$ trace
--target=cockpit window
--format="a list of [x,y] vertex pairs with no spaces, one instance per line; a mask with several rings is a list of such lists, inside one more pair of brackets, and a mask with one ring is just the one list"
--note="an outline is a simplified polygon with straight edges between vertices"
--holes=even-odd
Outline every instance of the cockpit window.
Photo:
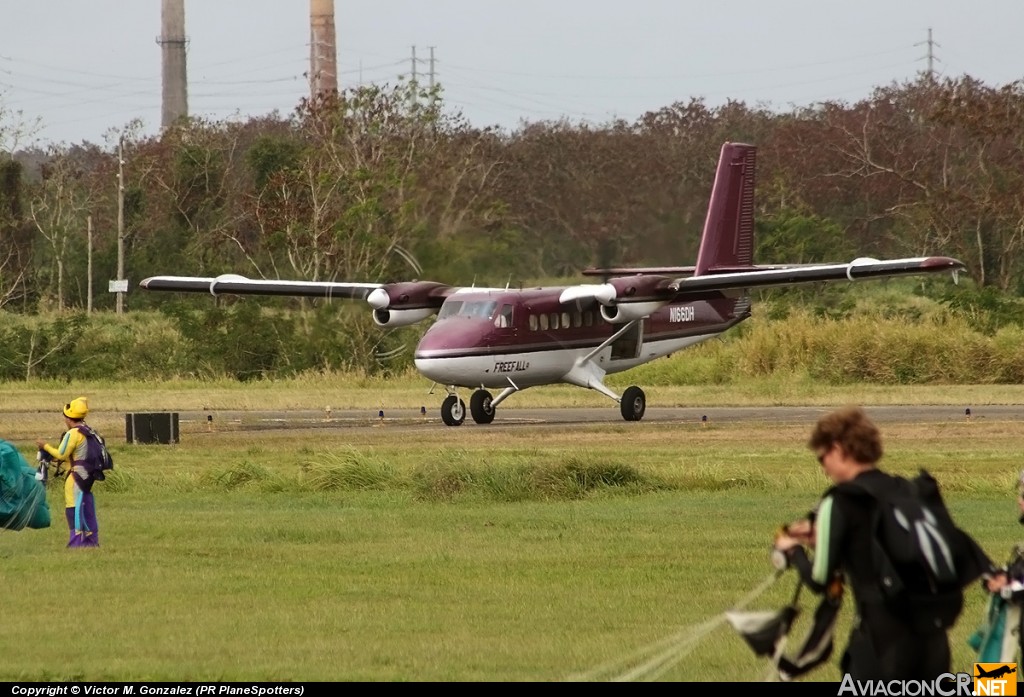
[[444,319],[448,317],[458,315],[463,305],[462,300],[446,300],[443,304],[438,314],[437,320]]
[[512,325],[513,306],[510,304],[503,304],[502,306],[495,316],[494,321],[495,326],[501,328],[511,327]]
[[497,306],[497,302],[492,300],[471,301],[451,300],[453,299],[446,300],[438,314],[438,320],[456,316],[468,318],[487,319],[491,319]]

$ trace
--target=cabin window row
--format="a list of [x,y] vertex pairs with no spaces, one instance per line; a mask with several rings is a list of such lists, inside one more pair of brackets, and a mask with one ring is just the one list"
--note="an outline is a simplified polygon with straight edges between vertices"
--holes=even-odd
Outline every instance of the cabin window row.
[[[438,320],[454,316],[469,318],[486,318],[492,320],[496,327],[513,327],[513,304],[505,303],[499,307],[496,301],[474,301],[448,300],[443,305],[438,316]],[[530,331],[543,331],[594,326],[595,322],[599,321],[594,310],[576,310],[546,313],[530,313],[527,318]]]
[[594,325],[595,319],[595,312],[591,310],[582,311],[576,310],[571,312],[567,311],[537,314],[531,313],[528,317],[528,326],[531,331],[545,331],[569,328],[590,327]]

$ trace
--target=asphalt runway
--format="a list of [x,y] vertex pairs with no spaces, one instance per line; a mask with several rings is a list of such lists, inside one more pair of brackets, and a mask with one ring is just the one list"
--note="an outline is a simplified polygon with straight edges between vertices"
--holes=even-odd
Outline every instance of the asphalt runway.
[[[418,409],[391,409],[383,412],[368,410],[343,410],[237,411],[227,410],[178,412],[181,431],[202,429],[255,431],[262,430],[374,428],[383,424],[402,426],[412,430],[428,428],[449,428],[441,420],[438,406],[422,412]],[[831,406],[815,407],[649,407],[640,424],[693,423],[734,423],[738,422],[811,425],[823,414],[835,408]],[[934,406],[900,405],[896,406],[869,406],[864,408],[877,423],[932,423],[974,421],[1024,422],[1024,405],[960,406]],[[498,409],[494,422],[486,425],[475,424],[469,414],[460,429],[497,429],[545,425],[556,427],[577,424],[625,424],[616,405],[605,408]]]

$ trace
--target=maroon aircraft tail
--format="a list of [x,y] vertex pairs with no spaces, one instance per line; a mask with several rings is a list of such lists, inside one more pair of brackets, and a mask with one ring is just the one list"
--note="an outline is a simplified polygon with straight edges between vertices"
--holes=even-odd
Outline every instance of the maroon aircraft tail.
[[738,143],[725,143],[722,147],[695,269],[694,276],[717,272],[725,272],[748,267],[753,264],[754,222],[753,216],[756,146]]

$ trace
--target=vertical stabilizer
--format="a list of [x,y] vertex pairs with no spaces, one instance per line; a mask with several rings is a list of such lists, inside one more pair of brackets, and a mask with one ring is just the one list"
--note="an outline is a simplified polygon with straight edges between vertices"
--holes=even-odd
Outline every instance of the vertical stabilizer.
[[722,147],[695,269],[695,275],[703,275],[720,268],[726,269],[752,265],[754,223],[753,216],[756,146],[737,143],[725,143]]

